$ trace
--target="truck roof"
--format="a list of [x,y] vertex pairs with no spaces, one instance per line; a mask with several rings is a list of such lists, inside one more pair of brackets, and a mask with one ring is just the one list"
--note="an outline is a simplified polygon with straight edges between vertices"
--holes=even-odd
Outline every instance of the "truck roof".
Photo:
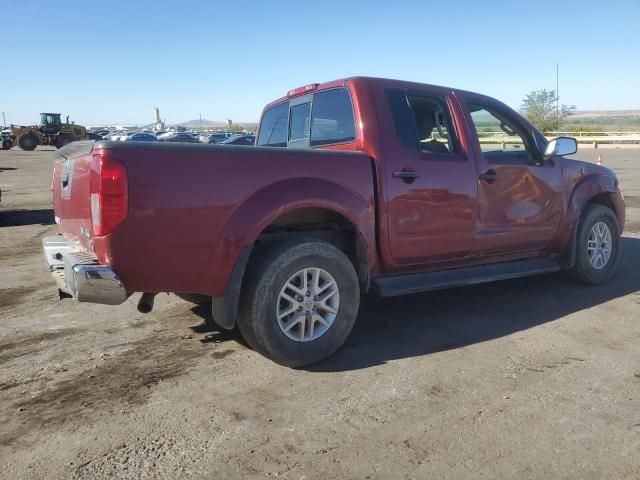
[[368,83],[382,83],[389,87],[415,88],[426,87],[448,90],[463,93],[471,93],[478,95],[477,93],[444,86],[408,81],[378,77],[354,76],[322,83],[313,83],[292,89],[286,95],[275,100],[266,105],[264,110],[290,99],[306,94],[312,91],[318,91],[331,88],[342,87],[355,80],[362,80]]

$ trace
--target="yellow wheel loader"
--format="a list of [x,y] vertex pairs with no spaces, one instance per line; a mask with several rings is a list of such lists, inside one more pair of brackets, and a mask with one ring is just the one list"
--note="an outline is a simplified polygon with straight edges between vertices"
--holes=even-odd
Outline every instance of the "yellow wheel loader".
[[12,134],[15,138],[11,147],[17,144],[24,150],[30,151],[35,149],[39,145],[45,145],[54,146],[60,148],[73,141],[89,139],[85,127],[68,122],[68,116],[66,123],[61,123],[61,115],[58,113],[41,113],[41,121],[39,125],[27,126],[21,126],[11,125],[11,130]]

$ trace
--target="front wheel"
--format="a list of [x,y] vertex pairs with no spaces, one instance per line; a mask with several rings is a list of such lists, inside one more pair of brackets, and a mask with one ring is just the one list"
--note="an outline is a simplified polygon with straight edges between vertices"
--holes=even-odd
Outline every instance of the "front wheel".
[[38,138],[32,133],[28,133],[23,135],[18,139],[18,143],[21,149],[28,151],[32,151],[37,147],[38,143]]
[[589,205],[583,213],[578,228],[576,239],[576,252],[575,265],[568,271],[572,278],[580,283],[595,285],[605,283],[615,275],[619,261],[620,247],[620,237],[617,219],[612,210],[603,205]]
[[355,323],[359,305],[359,283],[354,267],[345,254],[333,245],[325,241],[310,239],[294,239],[260,248],[252,259],[247,276],[247,282],[243,288],[238,318],[238,329],[251,347],[271,360],[289,367],[302,367],[319,361],[333,354],[346,340]]

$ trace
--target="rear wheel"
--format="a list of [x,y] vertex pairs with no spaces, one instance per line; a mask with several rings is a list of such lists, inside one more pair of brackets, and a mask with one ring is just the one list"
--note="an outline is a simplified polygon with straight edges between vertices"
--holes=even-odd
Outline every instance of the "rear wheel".
[[70,143],[74,141],[74,139],[72,135],[66,134],[62,134],[64,135],[61,135],[56,139],[55,144],[56,148],[61,148]]
[[576,254],[575,265],[568,271],[572,278],[581,283],[595,285],[605,283],[615,275],[619,261],[620,245],[620,239],[618,223],[615,214],[607,207],[603,205],[590,205],[584,211],[580,221],[576,238]]
[[249,345],[261,354],[283,365],[291,367],[302,367],[319,361],[331,355],[344,343],[355,323],[359,305],[359,285],[356,273],[350,260],[335,245],[316,239],[295,239],[262,248],[252,260],[247,276],[247,283],[243,288],[238,318],[239,330]]
[[28,134],[23,135],[18,139],[18,143],[21,149],[28,151],[32,151],[37,147],[38,143],[38,139],[35,135],[31,133],[26,133]]

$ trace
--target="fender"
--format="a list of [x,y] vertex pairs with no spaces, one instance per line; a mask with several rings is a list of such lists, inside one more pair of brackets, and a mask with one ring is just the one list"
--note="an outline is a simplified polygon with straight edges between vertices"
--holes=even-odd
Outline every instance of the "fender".
[[208,272],[209,277],[217,279],[216,290],[224,293],[213,298],[213,315],[217,324],[224,328],[230,329],[234,328],[243,276],[253,245],[260,234],[268,225],[283,214],[306,207],[323,208],[339,214],[353,224],[365,248],[370,271],[376,268],[377,262],[375,243],[375,221],[373,197],[373,180],[369,181],[370,191],[366,192],[368,199],[348,188],[327,180],[312,178],[292,178],[272,184],[256,192],[239,205],[228,219],[216,244]]
[[[589,202],[595,197],[602,194],[610,194],[614,197],[619,195],[616,177],[600,173],[586,175],[578,179],[569,197],[567,204],[567,209],[561,229],[562,232],[559,243],[562,252],[568,247],[565,265],[568,269],[575,264],[575,248],[577,232],[581,215]],[[621,214],[620,209],[615,199],[611,199],[616,207],[616,213],[619,220]],[[622,207],[622,215],[624,218],[624,207]]]

